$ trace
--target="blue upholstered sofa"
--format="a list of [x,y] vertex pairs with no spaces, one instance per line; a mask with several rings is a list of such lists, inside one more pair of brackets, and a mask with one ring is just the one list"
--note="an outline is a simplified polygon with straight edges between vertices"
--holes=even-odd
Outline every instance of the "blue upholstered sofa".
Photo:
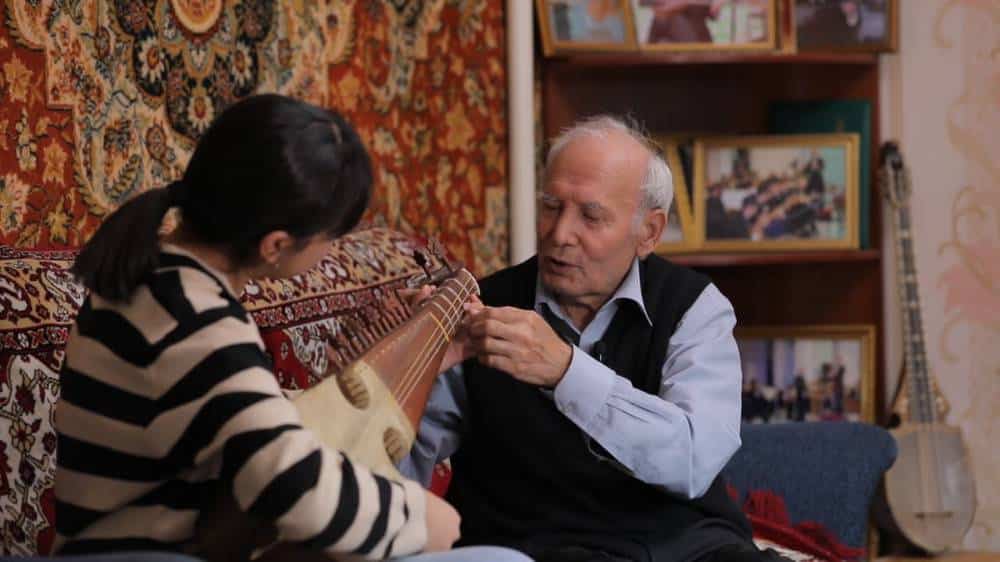
[[895,460],[897,452],[895,441],[885,429],[869,424],[841,422],[817,422],[768,425],[744,425],[742,432],[743,445],[724,470],[728,483],[741,493],[740,502],[753,490],[770,491],[783,499],[792,523],[810,521],[818,523],[830,531],[844,545],[855,548],[866,548],[869,511],[882,477]]

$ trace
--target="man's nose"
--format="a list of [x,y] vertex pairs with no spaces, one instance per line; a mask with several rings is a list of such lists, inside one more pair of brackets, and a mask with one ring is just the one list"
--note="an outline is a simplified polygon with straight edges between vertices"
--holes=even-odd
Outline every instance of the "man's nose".
[[550,237],[552,242],[560,246],[573,244],[576,239],[576,222],[571,213],[567,210],[563,210],[556,218],[551,228]]

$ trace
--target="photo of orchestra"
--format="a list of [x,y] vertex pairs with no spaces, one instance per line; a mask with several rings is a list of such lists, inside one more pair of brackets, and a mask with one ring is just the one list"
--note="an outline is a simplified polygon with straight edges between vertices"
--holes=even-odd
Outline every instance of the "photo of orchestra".
[[742,416],[745,422],[772,423],[815,421],[863,421],[865,417],[862,400],[868,378],[866,342],[861,338],[828,337],[810,334],[795,336],[790,333],[785,336],[769,337],[754,335],[737,337],[743,375],[742,400]]
[[757,241],[776,240],[844,240],[849,237],[848,182],[848,155],[846,147],[754,146],[725,146],[708,148],[705,153],[704,203],[705,239]]

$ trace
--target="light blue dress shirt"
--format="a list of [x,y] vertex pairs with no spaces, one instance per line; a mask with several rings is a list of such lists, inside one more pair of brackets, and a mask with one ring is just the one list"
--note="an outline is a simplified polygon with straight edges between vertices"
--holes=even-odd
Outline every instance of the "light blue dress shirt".
[[[688,498],[701,497],[740,445],[741,395],[742,377],[738,349],[732,332],[736,322],[733,307],[712,283],[707,286],[684,315],[669,341],[657,397],[634,387],[630,381],[589,355],[594,344],[600,340],[618,309],[618,301],[624,299],[636,302],[649,322],[641,292],[638,261],[634,261],[624,281],[580,334],[580,344],[573,348],[571,363],[555,391],[539,390],[552,397],[556,408],[614,457],[620,468],[647,483]],[[461,365],[442,373],[433,387],[412,453],[399,465],[402,473],[428,486],[434,465],[450,456],[459,448],[467,399]],[[551,295],[537,282],[534,310],[539,311],[543,305],[573,325]]]

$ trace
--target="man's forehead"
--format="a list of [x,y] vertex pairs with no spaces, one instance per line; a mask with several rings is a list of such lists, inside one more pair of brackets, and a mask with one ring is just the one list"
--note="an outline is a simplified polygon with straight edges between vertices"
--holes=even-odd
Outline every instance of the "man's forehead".
[[614,194],[608,190],[598,189],[586,192],[582,192],[578,190],[574,190],[567,192],[555,192],[549,191],[547,185],[541,193],[542,198],[545,200],[578,206],[584,211],[607,212],[614,208],[616,203]]
[[548,199],[562,202],[566,202],[574,204],[584,208],[599,208],[607,206],[607,197],[600,197],[601,193],[589,194],[582,194],[578,192],[564,194],[556,193],[543,193]]

